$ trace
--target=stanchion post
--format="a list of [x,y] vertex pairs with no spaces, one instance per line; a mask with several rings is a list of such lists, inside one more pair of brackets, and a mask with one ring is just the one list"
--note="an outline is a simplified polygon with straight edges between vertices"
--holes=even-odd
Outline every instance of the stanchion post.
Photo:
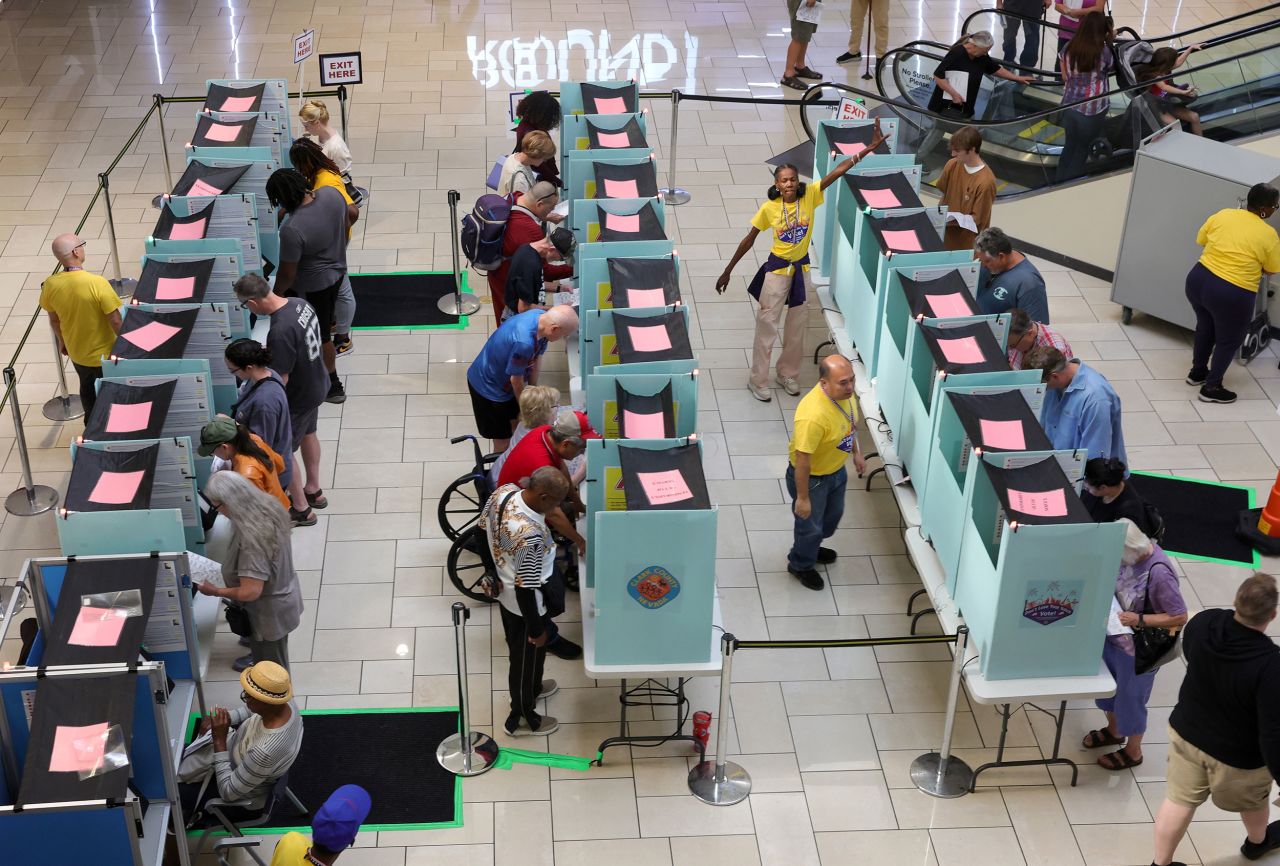
[[41,410],[45,418],[54,421],[64,421],[76,419],[85,414],[80,396],[69,393],[65,372],[65,362],[57,335],[51,329],[54,359],[57,372],[59,389],[58,394],[46,402]]
[[864,80],[872,80],[873,76],[871,72],[871,62],[872,32],[874,28],[872,12],[872,4],[876,2],[888,2],[888,0],[870,0],[867,9],[867,19],[864,26],[866,27],[866,49],[864,55],[864,71],[861,77]]
[[728,762],[726,757],[728,720],[732,677],[732,658],[738,644],[736,637],[729,632],[721,637],[722,666],[716,740],[715,762],[703,761],[691,770],[688,779],[690,790],[696,798],[707,804],[721,806],[733,805],[746,799],[751,789],[751,779],[746,770],[736,763]]
[[118,294],[125,297],[131,294],[136,284],[135,280],[123,278],[121,270],[121,261],[118,249],[117,235],[114,223],[113,212],[109,187],[109,174],[101,173],[98,177],[103,194],[111,255],[113,266],[114,279],[109,281]]
[[167,144],[167,136],[164,121],[164,98],[160,93],[153,96],[159,128],[162,160],[166,183],[165,191],[171,193],[173,189],[173,182]]
[[5,500],[6,511],[16,516],[33,516],[49,511],[57,505],[59,498],[58,492],[50,487],[33,483],[27,445],[24,432],[20,405],[17,397],[16,374],[12,366],[3,369],[3,381],[8,393],[9,404],[12,412],[16,443],[19,453],[22,469],[23,486],[13,491]]
[[939,798],[957,798],[971,791],[975,777],[973,770],[963,761],[951,755],[951,744],[962,676],[966,658],[969,629],[964,624],[957,629],[953,667],[942,741],[940,750],[922,755],[913,761],[910,770],[911,779],[917,788],[926,793]]
[[659,190],[664,203],[672,206],[685,204],[692,200],[691,193],[677,186],[675,180],[678,140],[678,122],[679,106],[682,94],[680,90],[674,88],[671,93],[672,99],[672,119],[670,141],[670,150],[668,160],[668,186]]
[[438,309],[445,314],[459,317],[473,315],[480,309],[481,303],[474,294],[461,292],[461,268],[459,252],[459,222],[457,214],[457,205],[460,199],[460,193],[452,188],[446,193],[450,212],[451,236],[451,249],[455,283],[455,291],[452,296],[446,295],[438,301]]
[[498,756],[499,748],[493,738],[482,732],[472,731],[469,722],[469,703],[465,632],[465,624],[471,612],[462,602],[455,602],[451,609],[452,619],[455,630],[458,677],[459,712],[459,733],[446,737],[438,746],[436,755],[439,763],[443,768],[456,775],[466,777],[479,775],[491,769]]
[[341,121],[342,133],[344,141],[348,140],[347,102],[348,96],[348,91],[345,84],[338,85],[338,95]]

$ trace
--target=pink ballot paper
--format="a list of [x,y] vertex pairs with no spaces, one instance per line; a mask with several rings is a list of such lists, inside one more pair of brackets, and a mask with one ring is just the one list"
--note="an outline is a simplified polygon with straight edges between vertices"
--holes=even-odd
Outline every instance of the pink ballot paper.
[[635,308],[646,307],[660,307],[666,305],[664,289],[658,288],[656,289],[627,289],[626,294],[629,307]]
[[105,428],[105,432],[112,433],[124,433],[142,430],[146,427],[151,413],[153,403],[149,401],[144,403],[130,404],[115,404],[110,407],[108,419]]
[[80,609],[68,642],[73,645],[99,647],[116,646],[127,618],[118,614],[122,612],[107,608],[86,607]]
[[1039,492],[1018,491],[1011,488],[1008,492],[1010,507],[1013,510],[1025,515],[1048,517],[1060,517],[1068,515],[1067,509],[1065,491],[1061,489]]
[[101,504],[126,504],[131,502],[144,476],[144,472],[140,470],[131,472],[103,472],[89,497],[90,501]]
[[602,132],[598,134],[599,146],[603,148],[626,148],[630,146],[630,142],[629,135],[625,132],[620,132],[606,133]]
[[247,112],[252,110],[256,98],[251,96],[249,97],[227,97],[219,110],[225,112]]
[[142,327],[121,335],[125,339],[145,351],[153,351],[180,331],[180,328],[159,322],[152,322]]
[[664,418],[661,412],[644,414],[624,411],[623,415],[624,425],[628,438],[635,439],[661,439],[665,437],[665,431]]
[[600,114],[618,114],[627,113],[626,100],[621,97],[614,97],[612,98],[598,98],[594,100],[595,113]]
[[976,338],[970,336],[957,339],[940,339],[938,343],[943,355],[949,362],[957,364],[972,364],[982,362],[984,357]]
[[931,295],[927,296],[928,305],[936,318],[965,317],[972,314],[969,306],[965,301],[962,295],[958,293],[946,295]]
[[221,142],[230,142],[235,141],[243,128],[243,124],[227,125],[223,124],[213,123],[208,128],[206,132],[206,136],[209,140]]
[[1026,445],[1022,423],[1016,420],[1004,421],[997,421],[980,419],[980,428],[983,444],[988,447],[1000,448],[1012,450],[1026,450]]
[[175,223],[171,228],[169,240],[200,240],[204,238],[207,219],[201,219],[190,223]]
[[646,497],[652,505],[661,505],[692,499],[692,493],[680,472],[676,470],[669,470],[664,472],[636,473]]
[[184,300],[193,297],[195,286],[195,277],[187,277],[183,278],[159,278],[157,282],[156,297],[158,301],[171,300]]
[[640,214],[620,215],[605,211],[605,221],[606,225],[610,230],[630,233],[634,233],[640,231]]
[[900,206],[901,203],[896,195],[892,190],[884,189],[879,190],[875,189],[861,190],[861,194],[869,207],[879,209],[886,209]]
[[865,144],[856,142],[848,143],[838,142],[833,145],[841,154],[848,156],[856,156],[867,149]]
[[185,195],[190,196],[216,196],[221,194],[222,190],[207,183],[201,179],[197,179]]
[[603,179],[603,185],[604,191],[606,196],[612,198],[636,198],[640,197],[637,183],[635,180],[623,180]]
[[49,767],[50,772],[88,772],[102,764],[105,744],[109,725],[104,722],[98,724],[83,726],[66,726],[60,725],[56,727]]
[[898,231],[883,231],[882,235],[885,243],[891,250],[899,252],[917,252],[922,250],[917,232],[910,230],[900,230]]
[[629,326],[628,330],[634,349],[639,352],[656,352],[669,350],[673,347],[665,327],[661,325],[654,326]]

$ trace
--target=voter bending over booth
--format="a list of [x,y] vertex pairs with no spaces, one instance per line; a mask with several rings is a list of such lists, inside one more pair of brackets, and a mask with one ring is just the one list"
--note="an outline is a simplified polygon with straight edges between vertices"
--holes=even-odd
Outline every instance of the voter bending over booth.
[[1087,451],[1087,457],[1113,457],[1127,463],[1121,423],[1121,401],[1109,382],[1102,375],[1077,359],[1068,360],[1056,347],[1037,347],[1027,354],[1024,364],[1026,369],[1042,370],[1042,379],[1048,388],[1041,411],[1041,421],[1055,449]]

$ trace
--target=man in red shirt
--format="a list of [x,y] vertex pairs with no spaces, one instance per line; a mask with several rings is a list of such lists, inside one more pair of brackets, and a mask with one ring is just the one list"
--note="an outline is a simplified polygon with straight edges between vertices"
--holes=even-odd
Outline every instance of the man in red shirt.
[[[585,440],[602,438],[591,426],[585,413],[562,406],[558,411],[552,424],[534,428],[512,449],[502,468],[498,480],[499,486],[515,482],[523,487],[535,469],[545,466],[553,466],[570,479],[570,473],[566,463],[580,455],[585,449]],[[572,542],[581,554],[585,554],[585,541],[563,509],[554,509],[546,515],[547,522],[556,533]],[[571,487],[567,503],[579,513],[585,512],[577,491]]]
[[[511,265],[511,258],[519,247],[545,238],[547,233],[545,224],[559,201],[559,192],[550,182],[540,181],[519,197],[511,210],[503,238],[502,252],[503,260],[501,265],[487,275],[491,298],[494,306],[496,321],[501,324],[505,313],[505,288]],[[555,281],[568,278],[573,274],[573,266],[544,263],[543,276],[545,281]]]

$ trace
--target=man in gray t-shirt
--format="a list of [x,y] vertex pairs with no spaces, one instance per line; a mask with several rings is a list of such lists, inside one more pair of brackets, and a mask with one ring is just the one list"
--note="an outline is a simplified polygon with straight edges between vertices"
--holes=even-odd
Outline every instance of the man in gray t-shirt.
[[975,298],[982,313],[988,315],[997,315],[1015,308],[1023,309],[1034,321],[1049,324],[1050,320],[1045,281],[1035,265],[1012,246],[1011,241],[1001,229],[990,226],[978,235],[975,242],[975,257],[981,265]]

